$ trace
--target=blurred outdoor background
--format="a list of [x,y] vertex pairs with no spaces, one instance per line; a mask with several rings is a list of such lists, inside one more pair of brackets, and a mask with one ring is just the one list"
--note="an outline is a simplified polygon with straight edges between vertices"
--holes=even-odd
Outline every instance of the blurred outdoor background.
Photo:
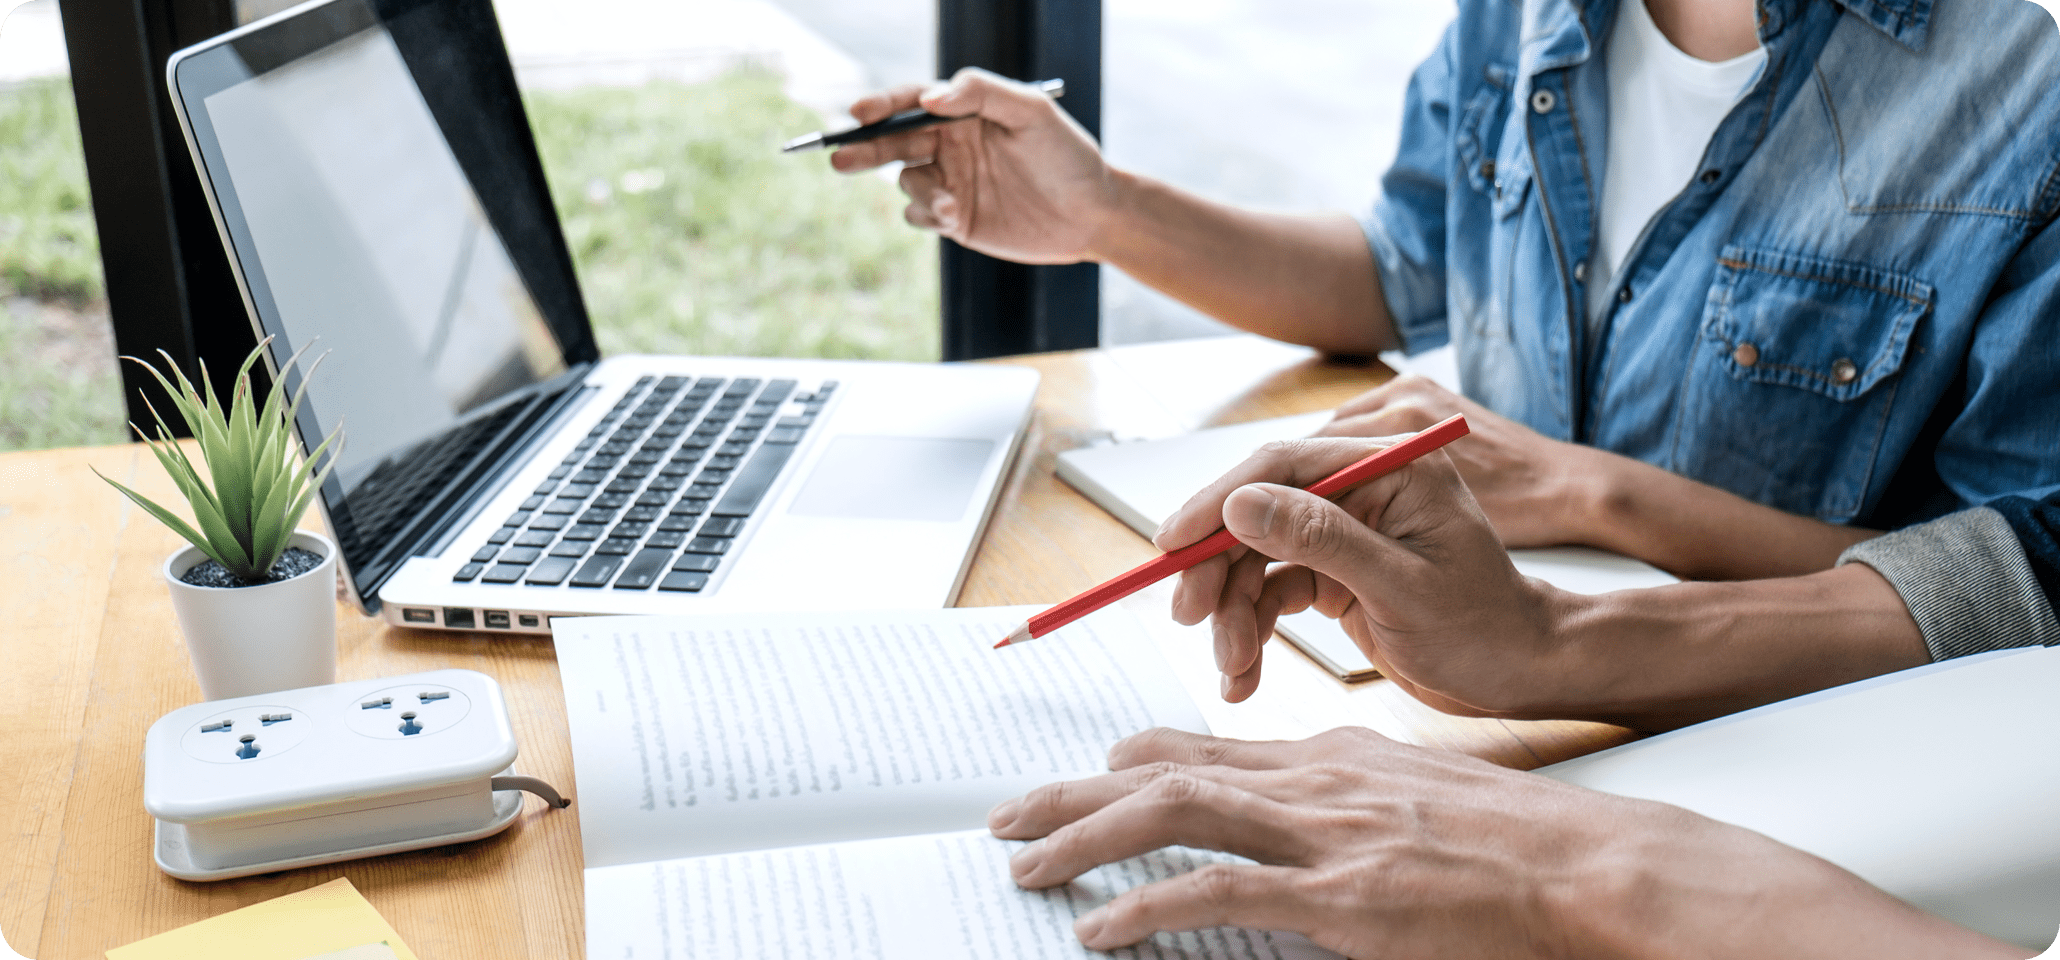
[[[842,108],[866,91],[933,76],[934,0],[495,0],[551,186],[603,351],[933,360],[940,354],[936,241],[903,223],[892,171],[844,178],[829,171],[823,154],[780,156],[776,146],[801,132],[849,125]],[[1104,148],[1115,163],[1220,199],[1281,209],[1364,211],[1392,154],[1404,85],[1454,12],[1448,0],[1104,0]],[[57,0],[0,1],[0,451],[117,442],[126,436],[91,203],[73,107]],[[1119,274],[1104,269],[1101,342],[1113,344],[1208,335],[1225,329]],[[254,17],[289,4],[246,0],[238,8]]]

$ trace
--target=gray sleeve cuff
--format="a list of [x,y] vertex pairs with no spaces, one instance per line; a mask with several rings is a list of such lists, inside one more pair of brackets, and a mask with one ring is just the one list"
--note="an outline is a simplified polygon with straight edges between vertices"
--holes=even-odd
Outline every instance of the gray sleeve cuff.
[[2015,532],[1998,511],[1984,507],[1966,510],[1856,544],[1841,555],[1837,563],[1864,562],[1887,579],[1905,601],[1924,638],[1934,661],[2013,647],[2060,644],[2060,623],[2038,582]]

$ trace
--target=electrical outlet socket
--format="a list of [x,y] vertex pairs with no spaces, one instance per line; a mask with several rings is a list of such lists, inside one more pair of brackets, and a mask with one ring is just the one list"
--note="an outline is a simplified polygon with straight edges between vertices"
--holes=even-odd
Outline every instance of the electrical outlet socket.
[[168,873],[186,879],[217,879],[467,840],[495,833],[510,824],[523,805],[519,791],[494,791],[494,775],[508,771],[519,753],[501,691],[494,679],[476,671],[454,669],[293,690],[187,706],[161,717],[145,736],[145,807],[158,822],[157,863]]

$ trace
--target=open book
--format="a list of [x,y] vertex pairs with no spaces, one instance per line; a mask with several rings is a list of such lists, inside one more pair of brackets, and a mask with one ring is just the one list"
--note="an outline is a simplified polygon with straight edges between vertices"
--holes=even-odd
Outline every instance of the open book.
[[[1155,725],[1205,732],[1203,720],[1130,614],[1112,607],[1033,643],[993,651],[992,644],[1037,608],[1016,607],[877,613],[674,618],[628,617],[560,619],[553,627],[570,723],[585,854],[587,953],[594,960],[685,958],[1089,957],[1071,931],[1072,920],[1131,887],[1231,857],[1177,847],[1101,868],[1062,888],[1026,892],[1010,880],[1006,859],[1020,844],[994,839],[984,827],[992,805],[1046,783],[1102,773],[1110,744]],[[1160,936],[1123,955],[1152,958],[1293,958],[1333,956],[1296,935],[1229,928]]]

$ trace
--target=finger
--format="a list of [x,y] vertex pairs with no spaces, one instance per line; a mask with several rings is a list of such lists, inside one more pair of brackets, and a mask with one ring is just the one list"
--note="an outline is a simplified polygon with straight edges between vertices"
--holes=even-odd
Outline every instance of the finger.
[[1164,523],[1153,541],[1162,550],[1173,550],[1205,538],[1223,526],[1221,511],[1224,498],[1234,490],[1252,483],[1273,483],[1300,487],[1311,484],[1388,445],[1393,441],[1355,438],[1288,440],[1268,443],[1239,465],[1194,495]]
[[1294,776],[1294,770],[1253,770],[1221,765],[1190,765],[1167,762],[1155,762],[1082,779],[1050,783],[997,805],[989,812],[988,827],[999,838],[1027,840],[1040,838],[1104,809],[1119,800],[1151,788],[1158,780],[1171,776],[1203,777],[1260,795],[1273,797],[1294,796],[1293,792],[1283,794],[1280,778]]
[[1411,565],[1416,556],[1395,541],[1376,532],[1368,523],[1377,524],[1386,500],[1368,500],[1381,497],[1391,499],[1400,485],[1394,478],[1419,466],[1413,464],[1370,485],[1358,504],[1369,519],[1365,522],[1336,503],[1291,487],[1260,483],[1239,488],[1225,499],[1223,509],[1225,525],[1240,541],[1279,561],[1300,564],[1355,588],[1379,571]]
[[861,124],[869,124],[883,120],[895,113],[915,108],[922,94],[931,88],[941,86],[934,83],[909,83],[899,85],[862,97],[855,101],[849,109],[850,115]]
[[1417,375],[1401,375],[1340,405],[1335,411],[1335,420],[1375,412],[1405,399],[1447,397],[1456,400],[1456,396],[1428,378]]
[[945,188],[943,174],[932,165],[905,167],[898,178],[899,187],[911,198],[910,211],[920,208],[923,222],[917,223],[912,214],[904,213],[911,223],[935,230],[947,236],[955,237],[961,233],[960,207],[955,196]]
[[1222,676],[1221,695],[1226,702],[1241,702],[1255,692],[1259,682],[1263,645],[1271,634],[1272,611],[1265,611],[1265,627],[1261,628],[1262,612],[1258,607],[1264,587],[1269,559],[1263,555],[1249,552],[1233,564],[1211,617],[1217,667]]
[[1052,119],[1057,111],[1048,96],[1030,85],[1006,79],[985,70],[970,67],[959,70],[948,84],[925,92],[918,102],[924,109],[943,116],[960,117],[977,115],[1012,131],[1020,130],[1037,122]]
[[1192,626],[1207,618],[1216,608],[1232,564],[1249,552],[1240,545],[1224,553],[1210,558],[1183,572],[1177,579],[1171,611],[1173,620],[1185,626]]
[[897,161],[915,164],[927,162],[936,156],[939,148],[939,131],[933,127],[841,147],[831,154],[830,162],[834,170],[845,173],[859,172]]
[[1417,432],[1435,423],[1437,419],[1428,408],[1407,401],[1381,409],[1352,416],[1341,415],[1324,424],[1313,436],[1328,437],[1384,437]]
[[1173,845],[1224,851],[1264,862],[1304,865],[1319,855],[1315,830],[1309,829],[1296,808],[1244,789],[1179,768],[1018,850],[1009,861],[1012,878],[1024,888],[1039,889],[1066,883],[1095,868]]
[[1248,770],[1276,770],[1306,762],[1306,741],[1246,741],[1214,737],[1161,726],[1135,734],[1117,742],[1109,751],[1108,763],[1112,772],[1162,762],[1201,767],[1225,766]]
[[1136,887],[1076,920],[1074,928],[1083,945],[1095,950],[1111,950],[1139,942],[1161,931],[1182,931],[1222,926],[1307,932],[1313,929],[1310,912],[1314,901],[1300,889],[1304,872],[1291,867],[1215,863],[1164,881]]

